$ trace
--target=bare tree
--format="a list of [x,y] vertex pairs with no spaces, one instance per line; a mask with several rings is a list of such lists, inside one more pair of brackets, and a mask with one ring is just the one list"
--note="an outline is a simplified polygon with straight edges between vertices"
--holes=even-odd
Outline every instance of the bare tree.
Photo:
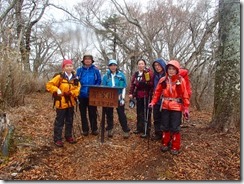
[[240,129],[240,109],[240,69],[240,2],[233,0],[219,0],[219,19],[220,23],[219,36],[220,40],[219,51],[219,59],[217,63],[216,69],[215,84],[214,107],[213,117],[211,125],[222,130],[225,132],[232,129]]
[[30,63],[29,60],[31,48],[31,39],[32,29],[35,24],[39,21],[43,15],[45,10],[48,5],[49,0],[47,0],[43,3],[40,3],[40,1],[36,1],[30,0],[26,2],[23,0],[17,0],[15,6],[16,23],[17,27],[17,35],[20,40],[20,46],[21,58],[24,68],[24,70],[29,71],[31,71]]

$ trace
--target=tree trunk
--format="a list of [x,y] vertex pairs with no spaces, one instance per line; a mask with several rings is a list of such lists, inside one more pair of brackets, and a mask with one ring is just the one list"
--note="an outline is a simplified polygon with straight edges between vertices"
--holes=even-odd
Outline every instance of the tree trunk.
[[216,128],[220,129],[225,132],[229,130],[235,130],[240,128],[240,63],[240,2],[233,0],[219,0],[219,36],[220,40],[219,51],[219,59],[217,63],[215,81],[214,104],[214,109],[212,123],[211,125]]

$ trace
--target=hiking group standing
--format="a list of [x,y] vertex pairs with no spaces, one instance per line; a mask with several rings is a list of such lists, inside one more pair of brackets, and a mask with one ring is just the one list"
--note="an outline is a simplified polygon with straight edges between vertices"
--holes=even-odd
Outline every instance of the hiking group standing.
[[[141,138],[149,137],[152,123],[151,120],[151,110],[153,113],[153,121],[154,133],[152,140],[162,140],[161,152],[169,151],[173,154],[178,154],[180,149],[181,140],[180,127],[182,116],[189,118],[189,100],[191,93],[189,82],[180,75],[180,72],[188,72],[180,69],[180,65],[178,61],[174,60],[169,61],[167,65],[165,61],[159,58],[153,61],[151,71],[144,59],[137,60],[137,70],[132,76],[130,83],[129,93],[128,98],[136,104],[136,128],[133,133],[140,134]],[[116,110],[118,114],[118,119],[123,131],[123,137],[128,139],[130,130],[125,112],[125,99],[127,83],[125,75],[122,71],[118,69],[118,62],[112,58],[108,62],[108,69],[102,78],[100,72],[94,64],[93,56],[89,54],[85,54],[81,62],[82,66],[77,69],[76,74],[73,71],[73,64],[71,60],[64,60],[62,64],[63,72],[46,83],[46,88],[49,92],[53,93],[56,98],[55,105],[57,114],[54,124],[54,143],[58,146],[63,146],[62,137],[62,129],[65,124],[65,140],[70,143],[76,143],[72,136],[74,108],[78,96],[83,135],[88,136],[90,132],[93,135],[98,135],[97,114],[97,106],[89,106],[89,88],[94,85],[97,86],[101,85],[110,87],[114,87],[118,89],[118,106]],[[113,108],[109,107],[103,107],[107,120],[107,124],[106,129],[108,133],[108,137],[113,137],[114,119]]]

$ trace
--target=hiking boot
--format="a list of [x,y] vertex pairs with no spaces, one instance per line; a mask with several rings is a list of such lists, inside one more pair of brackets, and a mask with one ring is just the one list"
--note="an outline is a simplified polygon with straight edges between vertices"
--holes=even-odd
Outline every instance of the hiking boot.
[[63,142],[60,140],[59,140],[54,143],[54,144],[59,147],[63,147]]
[[111,129],[112,130],[108,130],[108,137],[113,137],[113,130]]
[[173,149],[169,152],[173,155],[178,155],[179,154],[179,150],[175,150]]
[[129,137],[129,132],[124,132],[123,137],[125,138],[123,139],[128,139]]
[[66,137],[66,141],[70,143],[71,144],[75,144],[77,142],[71,137],[67,138]]
[[92,135],[96,135],[95,136],[99,134],[98,130],[94,131],[92,131]]
[[83,131],[83,133],[81,133],[85,136],[88,136],[88,131]]
[[164,146],[164,145],[159,149],[163,152],[165,152],[169,150],[169,147],[168,146]]
[[162,138],[162,136],[157,134],[155,135],[150,139],[154,141],[155,141],[163,139]]

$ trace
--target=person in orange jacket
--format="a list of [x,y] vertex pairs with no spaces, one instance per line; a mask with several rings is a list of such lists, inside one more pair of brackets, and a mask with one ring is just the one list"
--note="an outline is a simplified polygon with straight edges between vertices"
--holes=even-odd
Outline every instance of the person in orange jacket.
[[162,111],[162,142],[161,152],[162,151],[164,152],[170,150],[171,154],[175,155],[179,154],[181,141],[180,128],[182,113],[182,111],[185,118],[189,118],[189,111],[188,109],[190,104],[189,99],[189,95],[187,91],[185,79],[179,75],[180,66],[179,62],[175,60],[170,60],[166,66],[166,76],[160,79],[157,86],[152,100],[148,107],[152,108],[155,105],[162,95],[161,111]]
[[62,135],[62,131],[65,124],[65,137],[66,141],[72,144],[76,142],[73,137],[72,135],[73,123],[74,107],[76,104],[76,99],[79,94],[80,86],[80,84],[74,72],[73,71],[73,65],[72,60],[64,60],[62,64],[62,66],[63,72],[56,76],[46,83],[46,87],[47,91],[53,94],[55,101],[56,112],[56,116],[54,124],[54,137],[53,137],[55,145],[59,147],[63,147]]

